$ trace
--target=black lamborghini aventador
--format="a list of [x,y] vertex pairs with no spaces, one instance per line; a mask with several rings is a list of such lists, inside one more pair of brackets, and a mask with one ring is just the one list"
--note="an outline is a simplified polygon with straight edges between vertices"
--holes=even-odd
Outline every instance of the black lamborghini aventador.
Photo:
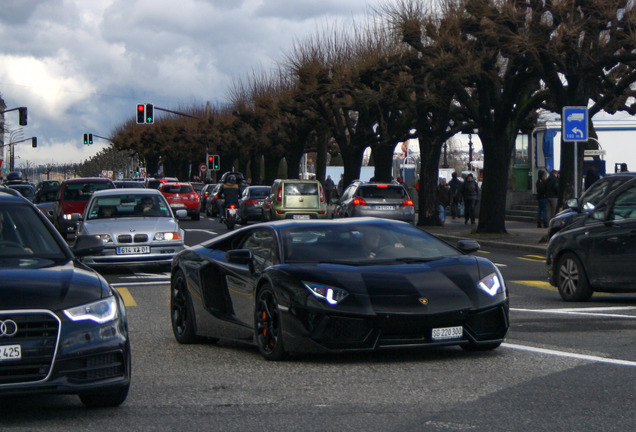
[[226,339],[255,344],[266,359],[279,361],[291,353],[359,351],[398,348],[456,345],[469,350],[487,350],[496,348],[501,344],[508,329],[508,294],[503,278],[493,263],[484,258],[468,255],[478,250],[479,243],[468,240],[460,241],[456,248],[407,223],[375,218],[350,218],[337,220],[280,221],[253,225],[223,235],[179,253],[172,263],[170,313],[174,335],[180,343]]

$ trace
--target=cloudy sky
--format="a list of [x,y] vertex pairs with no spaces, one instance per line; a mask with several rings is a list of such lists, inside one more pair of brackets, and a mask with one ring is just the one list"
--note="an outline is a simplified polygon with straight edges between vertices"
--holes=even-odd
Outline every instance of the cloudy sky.
[[11,131],[14,138],[38,136],[38,149],[32,149],[30,142],[16,145],[15,167],[23,166],[26,160],[30,164],[80,162],[87,159],[108,145],[108,141],[96,139],[94,146],[84,146],[81,141],[84,132],[107,137],[120,125],[134,117],[137,102],[153,103],[158,107],[175,110],[184,107],[223,103],[234,80],[247,77],[253,71],[270,70],[291,48],[294,42],[318,33],[325,24],[344,23],[362,19],[376,2],[371,0],[35,0],[1,0],[0,16],[0,94],[9,108],[28,106],[28,125],[19,130],[17,111],[5,114],[7,143]]

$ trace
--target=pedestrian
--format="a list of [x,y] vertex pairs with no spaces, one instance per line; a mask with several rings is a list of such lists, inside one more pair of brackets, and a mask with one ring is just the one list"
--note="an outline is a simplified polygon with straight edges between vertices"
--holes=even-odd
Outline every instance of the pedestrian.
[[538,178],[536,184],[536,193],[538,205],[537,220],[537,228],[548,228],[547,220],[547,216],[546,183],[545,172],[542,170],[538,170]]
[[327,204],[331,204],[331,202],[335,188],[335,184],[332,179],[330,175],[328,175],[326,180],[325,181],[325,190],[327,197]]
[[464,206],[464,211],[465,223],[466,225],[470,219],[471,224],[475,224],[475,208],[476,204],[479,194],[479,187],[476,181],[475,181],[472,173],[469,173],[466,177],[461,189]]
[[557,211],[558,200],[560,192],[560,188],[559,181],[556,170],[552,170],[549,175],[546,181],[546,195],[548,210],[548,220],[554,217]]
[[341,197],[343,192],[344,186],[344,174],[341,174],[341,176],[337,186],[337,189],[338,197]]
[[451,191],[450,188],[447,184],[445,178],[441,178],[438,186],[437,197],[437,201],[439,212],[439,218],[443,226],[445,224],[446,216],[446,208],[451,205],[452,201]]
[[450,188],[451,194],[451,201],[450,208],[452,220],[460,216],[460,206],[462,202],[462,198],[461,189],[463,183],[458,177],[457,172],[452,172],[452,178],[448,184]]
[[408,186],[403,180],[401,176],[398,176],[396,180],[397,180],[397,184],[398,183],[403,186],[403,187],[408,194]]

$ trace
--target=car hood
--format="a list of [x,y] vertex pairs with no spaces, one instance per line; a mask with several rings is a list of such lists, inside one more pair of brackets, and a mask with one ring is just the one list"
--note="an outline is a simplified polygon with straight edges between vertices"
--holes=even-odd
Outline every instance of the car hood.
[[119,234],[124,233],[129,234],[133,232],[138,233],[144,233],[153,234],[156,232],[174,232],[179,231],[178,223],[173,218],[157,217],[137,217],[133,218],[119,218],[92,220],[86,221],[82,224],[81,232],[88,234]]
[[19,309],[45,309],[55,311],[92,302],[109,295],[110,290],[105,280],[95,272],[72,260],[29,259],[6,259],[0,260],[0,309],[4,310]]
[[[494,265],[485,259],[469,256],[459,256],[421,263],[363,266],[352,266],[332,264],[300,264],[286,265],[285,271],[295,280],[327,284],[343,288],[359,299],[365,297],[374,313],[390,312],[395,313],[442,313],[464,308],[469,309],[486,307],[502,301],[506,295],[490,296],[476,286],[480,279],[496,271]],[[424,308],[420,300],[424,298],[427,304]]]

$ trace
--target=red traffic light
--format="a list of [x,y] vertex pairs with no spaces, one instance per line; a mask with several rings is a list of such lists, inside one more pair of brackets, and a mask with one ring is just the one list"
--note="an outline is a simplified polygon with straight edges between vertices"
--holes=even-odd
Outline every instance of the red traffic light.
[[145,104],[137,104],[137,124],[143,124],[146,122],[145,113]]
[[213,162],[214,157],[212,156],[208,156],[208,162],[211,163]]

